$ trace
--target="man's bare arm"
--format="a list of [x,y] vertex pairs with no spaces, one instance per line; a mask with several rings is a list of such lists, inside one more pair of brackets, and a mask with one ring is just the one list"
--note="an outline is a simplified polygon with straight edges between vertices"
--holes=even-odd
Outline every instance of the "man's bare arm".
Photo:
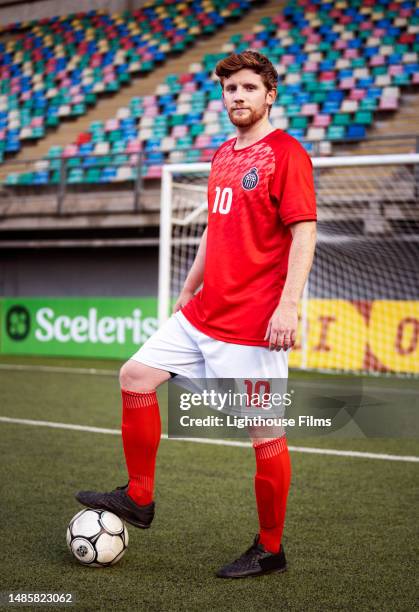
[[280,301],[269,322],[265,338],[269,340],[269,350],[275,350],[287,349],[295,344],[297,326],[298,322],[297,307],[312,265],[316,240],[316,225],[314,221],[297,223],[291,226],[292,242],[289,253],[287,277],[283,290]]
[[186,305],[194,295],[199,286],[202,284],[204,276],[205,263],[207,239],[207,227],[202,235],[199,247],[194,261],[188,274],[181,292],[174,307],[173,312],[176,312]]

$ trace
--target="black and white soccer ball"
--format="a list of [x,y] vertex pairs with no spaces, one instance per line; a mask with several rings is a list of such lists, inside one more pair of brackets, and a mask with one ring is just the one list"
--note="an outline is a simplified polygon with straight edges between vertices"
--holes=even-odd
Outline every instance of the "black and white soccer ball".
[[127,528],[122,520],[114,514],[108,511],[92,509],[84,509],[76,514],[71,520],[67,529],[67,545],[73,555],[81,564],[92,567],[104,567],[113,565],[121,559],[125,552],[129,541]]

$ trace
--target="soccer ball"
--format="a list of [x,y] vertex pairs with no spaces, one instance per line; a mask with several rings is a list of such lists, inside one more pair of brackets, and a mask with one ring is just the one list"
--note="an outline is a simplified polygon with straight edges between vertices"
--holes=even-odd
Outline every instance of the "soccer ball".
[[74,557],[82,564],[93,567],[105,567],[117,563],[123,556],[128,545],[128,532],[126,526],[120,518],[109,511],[90,509],[84,509],[76,514],[71,520],[67,529],[67,544]]

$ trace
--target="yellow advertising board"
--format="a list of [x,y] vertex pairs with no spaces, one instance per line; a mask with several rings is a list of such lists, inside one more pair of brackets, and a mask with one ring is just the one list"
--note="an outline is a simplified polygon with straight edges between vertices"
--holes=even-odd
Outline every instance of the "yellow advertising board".
[[[383,300],[352,302],[345,300],[310,299],[307,304],[305,316],[300,311],[300,322],[297,345],[290,355],[290,367],[302,367],[327,369],[387,371],[413,373],[419,373],[419,301],[395,301]],[[306,345],[300,341],[303,337],[307,338]],[[305,319],[307,323],[304,331],[302,323]]]

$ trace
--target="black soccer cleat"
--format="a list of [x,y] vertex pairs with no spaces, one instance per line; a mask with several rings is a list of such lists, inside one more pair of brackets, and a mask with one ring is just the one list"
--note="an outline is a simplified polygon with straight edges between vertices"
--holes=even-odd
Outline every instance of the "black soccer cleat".
[[75,496],[80,503],[89,508],[105,510],[112,512],[128,523],[136,527],[144,529],[149,528],[154,517],[155,503],[153,502],[147,505],[138,505],[128,496],[127,492],[128,484],[115,489],[108,493],[101,493],[93,491],[79,491]]
[[254,577],[272,573],[277,573],[284,572],[287,567],[285,555],[282,545],[278,553],[271,553],[265,550],[264,546],[259,543],[259,535],[257,535],[252,546],[243,554],[237,559],[231,563],[222,567],[215,575],[220,578],[239,578]]

